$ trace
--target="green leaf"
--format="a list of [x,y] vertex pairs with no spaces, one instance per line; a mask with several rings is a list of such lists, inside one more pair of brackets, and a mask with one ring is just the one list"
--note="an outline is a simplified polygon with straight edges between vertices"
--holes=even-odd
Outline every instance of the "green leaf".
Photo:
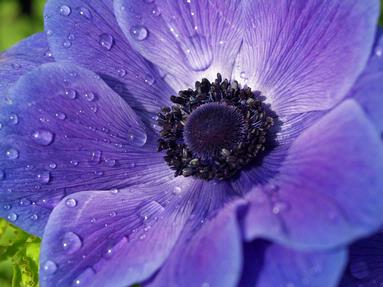
[[28,234],[20,229],[5,221],[0,219],[0,286],[9,287],[38,287],[38,272],[39,260],[40,244],[41,240],[34,236]]

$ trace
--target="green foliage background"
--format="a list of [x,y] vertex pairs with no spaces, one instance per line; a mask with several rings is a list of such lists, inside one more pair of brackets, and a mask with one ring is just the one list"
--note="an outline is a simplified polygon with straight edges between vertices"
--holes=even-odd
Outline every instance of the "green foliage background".
[[[40,239],[26,233],[3,220],[0,219],[0,287],[38,287],[38,262],[40,243]],[[42,16],[45,0],[31,0],[32,4],[29,13],[22,12],[20,1],[14,0],[0,0],[0,51],[3,51],[29,35],[43,30],[43,16]],[[381,0],[382,4],[381,8],[382,16],[379,23],[383,26],[383,0]]]

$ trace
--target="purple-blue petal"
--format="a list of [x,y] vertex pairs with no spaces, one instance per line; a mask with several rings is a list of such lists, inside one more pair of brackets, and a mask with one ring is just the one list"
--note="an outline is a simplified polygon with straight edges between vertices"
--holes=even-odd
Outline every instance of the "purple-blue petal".
[[366,65],[374,40],[379,12],[379,0],[368,0],[361,2],[338,0],[331,1],[311,0],[261,0],[259,1],[246,1],[244,28],[244,41],[238,61],[239,68],[235,70],[235,78],[262,92],[272,104],[273,109],[279,114],[290,114],[315,110],[324,110],[332,107],[344,98]]
[[351,245],[349,253],[349,261],[347,267],[340,284],[339,287],[372,287],[383,286],[383,233],[380,231],[372,236],[361,240]]
[[49,212],[65,195],[84,190],[121,188],[136,184],[156,183],[165,181],[172,177],[172,173],[162,158],[162,154],[156,152],[156,142],[147,141],[147,135],[139,118],[123,99],[112,90],[94,73],[71,64],[53,63],[43,65],[21,78],[10,92],[8,101],[2,106],[0,120],[2,124],[0,146],[0,186],[3,191],[0,196],[0,216],[7,218],[15,224],[34,234],[41,235]]
[[[181,247],[190,251],[186,258],[197,260],[203,256],[205,251],[218,256],[222,259],[228,254],[224,248],[230,243],[233,262],[220,262],[221,266],[231,269],[233,267],[238,268],[240,246],[239,233],[235,213],[226,209],[214,219],[208,220],[228,199],[229,191],[226,184],[208,184],[185,178],[178,178],[157,186],[133,187],[117,191],[93,191],[76,193],[65,198],[52,212],[43,238],[41,256],[41,287],[53,286],[58,287],[70,286],[78,280],[87,286],[113,287],[126,286],[150,279],[169,257],[172,264],[175,258],[173,254]],[[200,267],[187,260],[183,260],[183,267],[189,276],[196,275]],[[221,280],[208,269],[200,270],[201,277],[194,279],[198,281],[204,279]],[[233,281],[239,275],[232,270],[233,274],[226,277]],[[204,257],[207,265],[214,257]],[[204,249],[203,243],[210,244],[211,248]],[[193,242],[182,240],[193,236]],[[192,228],[201,232],[190,232]],[[164,266],[158,274],[163,274]]]
[[223,206],[232,192],[226,183],[221,183],[213,184],[205,182],[198,193],[198,198],[191,217],[182,234],[169,257],[153,280],[144,286],[157,287],[165,286],[174,287],[183,286],[187,287],[198,286],[209,286],[236,287],[239,281],[242,265],[242,237],[237,218],[243,214],[245,207],[245,203],[240,200]]
[[195,81],[207,78],[214,80],[218,72],[229,79],[241,44],[242,37],[240,28],[243,12],[241,1],[237,0],[205,0],[183,1],[169,1],[163,0],[151,1],[117,0],[114,5],[116,17],[121,28],[132,45],[146,58],[159,67],[165,75],[165,79],[177,90],[194,87]]
[[245,234],[248,240],[260,237],[271,239],[296,248],[305,249],[317,249],[330,248],[348,243],[357,238],[368,235],[376,231],[382,225],[383,199],[382,195],[383,187],[383,152],[381,140],[374,126],[369,122],[360,106],[354,101],[348,100],[329,113],[309,128],[297,138],[290,148],[288,154],[279,171],[279,175],[266,185],[256,187],[248,194],[248,198],[251,203],[245,222]]
[[307,286],[314,287],[336,287],[346,263],[347,259],[347,252],[344,250],[331,250],[320,252],[300,252],[275,244],[263,241],[256,240],[245,245],[244,252],[244,267],[241,280],[238,286],[245,287],[268,287],[272,286],[295,287],[303,287]]
[[7,94],[9,89],[23,74],[44,63],[53,61],[51,53],[49,49],[45,34],[41,33],[38,33],[22,41],[15,46],[0,54],[0,89],[1,101],[3,101]]
[[153,65],[145,60],[133,50],[118,25],[114,16],[112,1],[96,0],[91,1],[69,0],[48,0],[45,10],[45,27],[51,49],[56,60],[75,63],[97,73],[119,94],[128,102],[131,107],[137,110],[150,111],[156,113],[160,107],[169,103],[169,98],[174,92],[163,80]]
[[348,96],[358,101],[377,128],[383,135],[383,93],[382,95],[383,87],[383,38],[380,31],[376,44],[367,66],[362,74],[358,79]]

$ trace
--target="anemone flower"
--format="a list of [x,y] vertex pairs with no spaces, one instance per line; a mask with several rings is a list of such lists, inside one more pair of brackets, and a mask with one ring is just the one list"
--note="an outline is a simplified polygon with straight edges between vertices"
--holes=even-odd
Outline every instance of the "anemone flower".
[[378,0],[255,0],[173,0],[48,0],[45,10],[45,34],[37,34],[2,54],[0,60],[1,78],[0,149],[1,176],[0,215],[29,232],[42,237],[40,283],[42,287],[92,286],[121,287],[138,283],[144,286],[188,287],[275,286],[337,286],[347,262],[347,247],[354,241],[377,231],[383,223],[383,150],[380,134],[383,128],[382,85],[382,44],[377,39]]

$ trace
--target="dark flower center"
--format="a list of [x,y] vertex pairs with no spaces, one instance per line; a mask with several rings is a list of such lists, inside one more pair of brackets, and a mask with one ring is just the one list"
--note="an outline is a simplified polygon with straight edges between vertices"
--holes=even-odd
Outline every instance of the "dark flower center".
[[175,175],[194,176],[207,180],[218,179],[228,179],[238,174],[238,172],[250,164],[254,164],[263,157],[265,150],[270,147],[271,129],[274,123],[275,115],[263,101],[260,92],[252,92],[250,88],[240,88],[236,81],[231,83],[227,80],[222,81],[222,77],[219,73],[216,80],[212,83],[205,79],[195,84],[195,90],[190,89],[179,92],[178,96],[172,96],[171,101],[175,104],[171,107],[164,107],[158,115],[158,123],[162,129],[160,133],[159,146],[158,151],[166,150],[165,160],[171,168],[175,170]]

